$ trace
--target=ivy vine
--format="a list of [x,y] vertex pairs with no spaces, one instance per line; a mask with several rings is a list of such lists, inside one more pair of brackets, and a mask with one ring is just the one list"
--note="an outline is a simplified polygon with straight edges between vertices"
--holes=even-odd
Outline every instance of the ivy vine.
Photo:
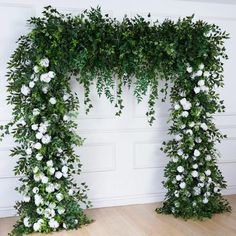
[[[217,152],[215,144],[224,138],[213,122],[213,113],[224,111],[224,106],[215,88],[223,86],[223,66],[222,59],[227,59],[225,52],[224,41],[228,38],[228,34],[215,25],[200,20],[194,21],[193,16],[180,19],[176,22],[167,19],[162,23],[149,21],[140,16],[132,18],[125,17],[120,21],[102,14],[100,8],[88,10],[77,16],[61,13],[49,6],[44,9],[42,17],[32,17],[29,22],[33,29],[27,35],[20,37],[17,48],[9,61],[8,84],[8,102],[13,108],[12,114],[13,120],[1,128],[8,134],[13,134],[17,146],[11,150],[11,156],[20,157],[14,170],[16,175],[22,175],[21,179],[22,185],[16,189],[23,195],[23,200],[18,202],[16,206],[20,217],[11,234],[13,236],[41,232],[47,233],[64,229],[74,229],[92,221],[83,213],[81,204],[92,205],[87,199],[88,186],[84,183],[80,184],[74,183],[73,176],[82,172],[79,158],[74,151],[74,146],[81,146],[84,140],[76,133],[77,124],[75,120],[79,105],[78,96],[71,91],[70,81],[73,76],[84,88],[84,103],[88,113],[93,106],[90,97],[90,86],[95,84],[99,95],[104,94],[117,109],[116,115],[121,115],[123,104],[122,92],[124,87],[134,85],[134,95],[140,103],[144,96],[149,96],[147,116],[151,125],[155,119],[156,102],[160,93],[164,93],[163,102],[167,95],[167,87],[171,87],[170,97],[171,101],[170,122],[169,134],[174,138],[164,144],[162,149],[170,159],[165,169],[165,178],[164,185],[167,190],[166,198],[161,208],[156,211],[160,213],[171,214],[185,219],[210,217],[216,213],[231,211],[228,202],[222,197],[221,190],[227,186],[217,164]],[[160,79],[165,81],[164,88],[159,86]]]

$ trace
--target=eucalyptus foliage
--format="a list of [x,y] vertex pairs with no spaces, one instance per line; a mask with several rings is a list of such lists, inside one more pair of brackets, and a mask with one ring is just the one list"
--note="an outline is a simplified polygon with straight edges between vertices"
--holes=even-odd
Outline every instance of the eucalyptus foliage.
[[[77,125],[75,119],[79,105],[77,95],[71,92],[70,79],[75,78],[84,88],[84,101],[87,113],[92,107],[90,96],[90,85],[95,84],[99,95],[104,94],[117,109],[116,115],[120,115],[123,107],[122,91],[124,87],[134,85],[134,95],[140,103],[144,96],[149,96],[147,116],[150,124],[154,122],[156,102],[161,91],[166,98],[168,84],[171,84],[171,108],[169,133],[175,138],[163,144],[163,150],[170,159],[165,169],[165,180],[164,185],[168,191],[162,207],[156,211],[187,219],[211,217],[215,213],[230,211],[230,207],[219,191],[227,186],[217,165],[217,151],[214,145],[224,137],[215,126],[212,115],[217,112],[224,112],[224,106],[215,88],[223,86],[223,64],[220,59],[227,59],[225,52],[224,42],[229,36],[220,30],[218,26],[201,21],[194,21],[192,16],[176,21],[166,20],[162,23],[156,22],[152,23],[140,16],[130,18],[124,17],[121,22],[101,13],[99,8],[84,12],[78,16],[64,15],[50,7],[46,7],[42,17],[33,17],[28,21],[32,28],[30,33],[20,38],[18,47],[13,54],[9,63],[8,82],[8,102],[13,108],[13,120],[5,126],[6,133],[12,133],[17,144],[10,155],[20,157],[14,170],[16,175],[22,175],[21,180],[22,184],[17,190],[25,197],[16,205],[20,218],[10,235],[21,235],[35,232],[49,232],[63,229],[73,229],[92,221],[83,214],[82,205],[90,206],[86,193],[87,187],[85,183],[78,185],[72,180],[75,174],[79,175],[81,170],[79,158],[74,151],[74,146],[82,146],[83,140],[76,132]],[[160,80],[166,81],[164,88],[159,88],[158,84]]]

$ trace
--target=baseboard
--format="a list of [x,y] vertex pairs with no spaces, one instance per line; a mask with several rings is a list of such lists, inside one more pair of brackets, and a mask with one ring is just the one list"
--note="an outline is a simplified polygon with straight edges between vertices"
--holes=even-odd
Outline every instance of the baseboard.
[[[131,195],[115,197],[99,198],[90,199],[93,205],[92,209],[93,208],[97,208],[106,207],[119,206],[126,205],[141,204],[159,202],[163,201],[163,200],[165,196],[165,191],[162,191],[162,192],[147,194]],[[16,211],[13,206],[11,207],[0,207],[0,218],[15,216],[16,216]],[[224,195],[229,195],[236,194],[236,185],[231,185],[233,186],[228,186],[226,190],[222,191]]]

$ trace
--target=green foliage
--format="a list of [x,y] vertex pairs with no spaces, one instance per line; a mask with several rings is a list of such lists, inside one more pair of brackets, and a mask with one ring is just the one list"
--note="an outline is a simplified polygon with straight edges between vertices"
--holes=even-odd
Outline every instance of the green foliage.
[[[145,95],[149,95],[147,116],[150,124],[154,122],[156,103],[160,92],[164,94],[163,101],[165,101],[169,84],[171,88],[170,96],[172,105],[170,119],[171,125],[169,133],[178,137],[164,143],[163,150],[171,160],[165,168],[165,180],[164,185],[168,191],[162,208],[156,211],[187,219],[211,217],[215,213],[230,211],[229,203],[221,197],[220,189],[225,188],[226,184],[216,164],[217,155],[215,143],[224,137],[214,125],[212,115],[216,112],[224,112],[224,106],[214,86],[223,87],[223,64],[220,58],[227,59],[223,44],[228,35],[216,26],[202,21],[194,21],[193,16],[176,21],[166,20],[162,23],[156,22],[152,24],[140,16],[129,18],[125,17],[121,22],[101,13],[100,8],[88,10],[75,17],[61,14],[51,7],[46,7],[42,17],[33,17],[28,21],[33,28],[29,34],[19,39],[18,46],[9,63],[8,82],[8,103],[13,106],[13,121],[3,127],[6,134],[12,133],[18,146],[12,149],[11,156],[20,156],[15,169],[15,175],[24,175],[21,179],[22,185],[17,190],[25,196],[24,200],[16,204],[20,218],[11,235],[22,235],[37,231],[46,233],[63,229],[73,229],[90,222],[81,209],[81,203],[90,206],[86,192],[88,188],[86,184],[77,185],[73,180],[73,175],[81,173],[81,165],[73,147],[82,145],[84,140],[75,133],[77,125],[74,119],[79,106],[77,95],[72,93],[70,86],[71,75],[84,87],[86,113],[92,108],[90,96],[90,85],[95,84],[99,95],[104,94],[117,109],[116,115],[121,115],[123,107],[122,91],[124,86],[134,85],[134,95],[140,103]],[[162,89],[158,84],[161,79],[167,81]]]

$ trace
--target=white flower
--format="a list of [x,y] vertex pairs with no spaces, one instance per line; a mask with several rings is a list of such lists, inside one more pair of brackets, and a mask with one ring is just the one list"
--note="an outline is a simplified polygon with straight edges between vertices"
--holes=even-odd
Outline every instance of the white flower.
[[206,131],[208,128],[208,127],[205,123],[201,123],[200,126],[202,129]]
[[70,189],[68,193],[71,197],[72,196],[74,192],[73,189]]
[[177,175],[176,178],[177,182],[178,181],[182,180],[182,176],[181,175]]
[[62,177],[62,173],[59,171],[58,170],[55,174],[55,176],[58,180],[59,179]]
[[24,196],[23,199],[24,202],[29,202],[30,201],[30,197],[28,196]]
[[48,161],[47,161],[46,165],[49,167],[53,167],[53,162],[54,161],[50,160]]
[[194,177],[198,177],[198,173],[195,169],[194,171],[192,171],[191,175]]
[[[201,175],[200,177],[200,181],[203,182],[205,181],[205,175]],[[199,186],[204,187],[204,183],[199,183]]]
[[34,66],[33,69],[35,73],[38,73],[40,69],[39,68],[38,66]]
[[203,70],[204,69],[204,65],[205,64],[201,63],[198,68],[200,69],[198,70]]
[[31,225],[29,222],[29,217],[25,217],[23,220],[23,222],[26,227],[30,227]]
[[40,224],[36,223],[34,223],[33,226],[34,231],[36,231],[36,232],[40,230],[41,226]]
[[44,176],[42,176],[41,179],[42,183],[44,184],[48,183],[48,177]]
[[203,73],[202,70],[198,70],[195,74],[195,76],[199,76],[197,77],[202,76]]
[[191,129],[187,129],[189,130],[186,130],[186,134],[188,134],[193,135],[193,131]]
[[47,135],[44,135],[42,138],[42,143],[44,144],[46,144],[50,143],[51,139],[51,136]]
[[47,126],[49,125],[42,123],[41,123],[39,128],[39,132],[43,133],[43,134],[47,132]]
[[195,123],[196,122],[190,122],[189,125],[189,127],[192,127],[190,128],[194,127]]
[[36,131],[38,128],[38,124],[34,124],[31,126],[32,130]]
[[55,168],[51,167],[48,169],[49,174],[52,175],[55,173]]
[[205,81],[203,80],[199,80],[198,82],[198,86],[200,86],[200,87],[205,85]]
[[180,100],[180,104],[181,104],[184,110],[190,110],[191,106],[191,103],[190,102],[185,99],[187,98],[184,98]]
[[64,196],[63,198],[63,194],[59,193],[56,194],[56,199],[59,201],[63,200]]
[[177,169],[178,172],[181,173],[185,170],[184,169],[183,166],[178,166]]
[[44,216],[49,219],[53,218],[55,215],[55,210],[54,209],[46,208],[44,212]]
[[181,114],[182,117],[188,117],[189,113],[187,111],[183,111]]
[[209,93],[209,88],[206,86],[201,86],[201,89],[202,91],[207,93],[208,91]]
[[194,192],[194,196],[195,194],[196,196],[201,194],[201,189],[199,187],[195,187],[193,188]]
[[178,155],[181,156],[183,155],[183,150],[181,149],[180,148],[177,152]]
[[55,189],[53,184],[49,184],[46,188],[46,191],[49,193],[51,193],[55,191]]
[[41,208],[37,208],[36,210],[37,214],[42,215],[43,213],[43,209]]
[[178,135],[175,136],[175,140],[178,141],[180,141],[182,138],[182,136],[178,134]]
[[66,229],[67,229],[67,226],[64,222],[63,224],[63,228]]
[[28,86],[23,85],[21,88],[21,93],[26,96],[30,93],[30,90]]
[[43,203],[43,201],[42,197],[38,194],[37,193],[34,197],[35,201],[35,205],[38,206]]
[[69,99],[70,95],[67,93],[66,92],[63,96],[63,100],[66,101]]
[[27,148],[26,150],[26,154],[29,155],[33,154],[32,153],[32,149],[31,148]]
[[201,143],[202,141],[200,137],[196,137],[195,140],[196,143]]
[[38,139],[42,139],[43,135],[41,132],[37,132],[36,135],[37,140]]
[[180,105],[178,104],[177,103],[174,107],[175,110],[179,110],[180,109]]
[[188,66],[186,70],[187,70],[188,73],[192,73],[193,69],[191,66]]
[[37,173],[39,170],[40,169],[36,166],[35,168],[34,166],[33,173]]
[[40,173],[38,173],[34,175],[34,179],[37,183],[38,182],[41,180],[41,175],[43,174]]
[[50,219],[49,224],[50,227],[54,229],[58,228],[59,227],[59,223],[54,219],[52,219],[54,218]]
[[174,195],[176,196],[174,197],[179,197],[179,191],[175,190]]
[[68,171],[68,167],[67,166],[63,166],[62,168],[62,172],[65,173],[69,172]]
[[201,154],[199,150],[195,149],[194,152],[194,156],[197,157],[201,155],[199,154]]
[[49,86],[48,88],[48,86],[43,86],[42,90],[45,95],[48,91]]
[[38,142],[38,144],[37,142],[34,146],[34,148],[38,150],[41,149],[42,145],[42,144]]
[[42,155],[38,153],[37,155],[36,153],[36,158],[39,162],[40,161],[44,158],[43,157]]
[[210,72],[209,71],[205,71],[204,74],[205,77],[209,77],[210,76]]
[[64,115],[63,117],[63,121],[68,121],[69,120],[69,116],[68,115]]
[[39,192],[39,188],[38,187],[34,187],[32,191],[34,192],[32,193],[36,193],[35,194]]
[[208,203],[208,199],[206,198],[204,198],[203,201],[204,204],[207,204]]
[[210,161],[212,159],[210,155],[207,155],[205,158],[206,161]]
[[48,73],[45,73],[40,76],[40,80],[43,82],[48,83],[51,81],[51,78]]
[[220,189],[218,187],[214,187],[214,192],[217,193],[218,193]]
[[192,167],[193,169],[197,169],[198,168],[198,164],[194,164]]
[[201,90],[200,87],[194,87],[194,91],[197,95]]
[[52,105],[56,104],[56,99],[53,97],[49,99],[49,101]]
[[40,113],[39,109],[35,108],[34,110],[33,108],[33,115],[36,116],[40,114]]
[[211,175],[211,171],[209,169],[205,171],[205,173],[208,177],[209,176]]
[[35,84],[32,80],[29,84],[29,87],[32,88],[36,85]]
[[62,207],[59,207],[57,210],[60,215],[64,213],[65,211],[66,210]]
[[39,63],[40,65],[40,66],[44,67],[48,67],[49,65],[49,59],[48,58],[45,58],[41,59]]
[[173,157],[172,160],[175,164],[176,163],[178,162],[178,157]]
[[54,78],[56,74],[54,73],[56,72],[50,71],[49,70],[48,75],[50,78]]
[[180,186],[181,189],[184,189],[186,187],[186,183],[185,182],[181,182],[179,186]]

